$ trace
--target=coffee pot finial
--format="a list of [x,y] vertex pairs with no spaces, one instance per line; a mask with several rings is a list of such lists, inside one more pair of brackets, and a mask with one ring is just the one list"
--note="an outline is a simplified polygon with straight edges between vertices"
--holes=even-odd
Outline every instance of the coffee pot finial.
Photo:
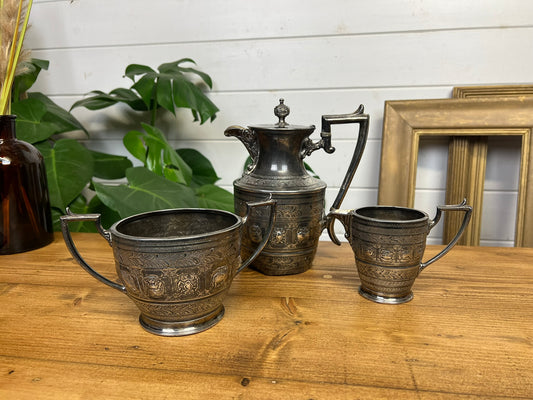
[[274,113],[279,119],[278,123],[275,125],[278,127],[285,127],[289,124],[285,122],[285,118],[289,115],[290,111],[290,108],[286,105],[284,103],[284,99],[280,97],[279,104],[274,109]]

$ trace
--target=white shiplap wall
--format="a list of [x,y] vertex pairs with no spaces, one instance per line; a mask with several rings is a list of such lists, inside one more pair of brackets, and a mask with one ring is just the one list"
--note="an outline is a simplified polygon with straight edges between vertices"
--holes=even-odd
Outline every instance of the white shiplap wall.
[[[191,123],[190,113],[184,112],[178,121],[166,121],[167,132],[178,147],[195,147],[210,158],[222,179],[220,184],[231,190],[232,181],[240,175],[246,152],[238,140],[223,137],[226,126],[276,122],[272,110],[281,96],[291,108],[288,123],[320,126],[320,115],[351,112],[362,102],[371,117],[370,135],[363,159],[342,208],[353,208],[376,203],[384,101],[397,99],[448,98],[454,86],[531,83],[533,79],[533,2],[526,0],[380,0],[366,1],[344,0],[274,0],[261,2],[244,0],[35,0],[31,17],[32,26],[25,43],[35,57],[51,60],[50,70],[42,73],[35,87],[66,108],[86,93],[96,89],[108,91],[116,87],[128,87],[131,82],[122,77],[126,65],[133,63],[147,64],[155,68],[161,63],[188,57],[195,59],[199,68],[213,76],[214,88],[210,96],[221,110],[214,123],[201,126]],[[512,245],[516,197],[519,145],[496,142],[490,147],[483,239],[485,244]],[[415,206],[433,214],[436,204],[444,201],[446,144],[439,140],[422,144],[421,149]],[[116,107],[97,112],[76,109],[75,114],[91,132],[90,148],[125,154],[121,137],[133,124],[131,115]],[[354,127],[334,126],[333,141],[338,151],[333,155],[315,153],[307,160],[328,185],[327,206],[331,205],[350,159],[355,137]],[[436,228],[431,242],[439,242],[440,231]]]

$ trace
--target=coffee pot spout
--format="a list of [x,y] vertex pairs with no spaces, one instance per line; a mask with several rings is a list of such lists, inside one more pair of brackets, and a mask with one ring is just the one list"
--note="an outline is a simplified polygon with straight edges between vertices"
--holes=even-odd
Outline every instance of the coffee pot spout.
[[235,137],[241,141],[244,145],[248,152],[251,158],[252,162],[250,166],[254,165],[257,161],[258,156],[259,152],[257,140],[255,131],[249,128],[236,125],[232,125],[223,132],[226,137]]

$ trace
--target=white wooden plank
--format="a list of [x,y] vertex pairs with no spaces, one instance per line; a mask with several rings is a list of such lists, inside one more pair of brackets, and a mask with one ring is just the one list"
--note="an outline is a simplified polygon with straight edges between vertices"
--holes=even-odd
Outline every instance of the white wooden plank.
[[483,196],[483,206],[481,228],[480,236],[481,240],[502,241],[513,241],[515,236],[517,201],[517,194],[510,192],[498,192],[486,191]]
[[440,138],[422,138],[419,144],[418,161],[416,175],[416,188],[421,189],[443,189],[446,187],[448,152],[448,137]]
[[[61,104],[69,105],[83,94],[94,89],[108,90],[131,83],[121,78],[126,65],[135,62],[154,66],[178,58],[191,57],[198,61],[198,67],[213,76],[216,90],[209,95],[222,110],[213,124],[191,124],[189,113],[181,113],[178,121],[166,121],[162,124],[175,145],[197,148],[209,157],[222,178],[220,184],[231,189],[231,181],[239,176],[246,151],[236,139],[222,137],[226,126],[275,122],[271,111],[281,96],[291,107],[290,123],[318,126],[313,138],[317,140],[321,114],[347,113],[362,102],[371,116],[370,140],[359,169],[343,206],[356,207],[376,203],[383,107],[384,100],[449,97],[453,86],[479,84],[511,84],[531,82],[533,31],[532,26],[533,2],[522,0],[461,1],[419,0],[356,2],[345,0],[274,1],[261,3],[242,0],[156,0],[149,3],[139,0],[114,0],[58,1],[36,0],[32,13],[32,28],[27,36],[26,47],[35,49],[33,56],[51,60],[50,70],[43,73],[34,89],[50,94]],[[512,245],[514,214],[516,210],[517,153],[508,146],[490,146],[484,221],[487,232],[482,231],[482,243],[492,245]],[[115,107],[98,113],[79,109],[74,112],[92,133],[89,147],[109,152],[127,154],[121,143],[123,133],[138,126],[140,119],[120,108]],[[334,155],[315,153],[308,160],[328,185],[326,204],[332,203],[350,157],[355,137],[352,127],[334,127],[333,140],[338,150]],[[443,155],[432,147],[426,154],[423,146],[414,206],[432,214],[436,205],[444,202]],[[441,228],[437,226],[427,242],[440,243]]]
[[180,44],[152,46],[35,51],[33,56],[51,60],[51,67],[36,84],[36,89],[49,94],[82,94],[95,89],[107,90],[130,84],[121,78],[126,65],[133,63],[149,64],[154,66],[183,57],[190,57],[196,60],[200,69],[210,74],[214,80],[214,91],[251,91],[305,89],[333,89],[451,85],[493,83],[520,83],[530,81],[533,65],[533,27],[495,30],[447,31],[386,35],[352,36],[214,43]]
[[[340,187],[346,174],[350,162],[352,158],[356,143],[355,140],[338,140],[334,146],[336,150],[333,154],[328,154],[323,151],[318,151],[307,157],[304,161],[310,165],[317,175],[331,187],[337,188]],[[377,189],[379,181],[379,163],[381,148],[381,141],[375,140],[368,141],[362,156],[361,161],[353,178],[352,187]],[[343,207],[353,208],[349,204]]]
[[[346,195],[342,205],[342,209],[349,210],[355,209],[366,206],[371,205],[377,205],[377,189],[369,188],[359,188],[352,186],[348,191]],[[328,211],[333,203],[338,193],[338,188],[332,187],[328,187],[326,190],[326,211]]]
[[[241,125],[272,124],[278,121],[272,110],[278,104],[279,98],[283,97],[291,110],[287,123],[298,125],[315,125],[316,129],[312,136],[313,140],[319,140],[321,116],[327,114],[339,114],[353,112],[361,104],[365,105],[365,110],[370,116],[369,139],[380,139],[382,130],[384,102],[388,100],[432,98],[451,98],[452,87],[416,87],[412,88],[391,88],[317,91],[313,90],[297,91],[283,90],[268,92],[249,92],[209,93],[210,98],[221,109],[214,122],[201,125],[193,122],[189,110],[180,111],[177,118],[168,115],[157,125],[173,139],[202,140],[213,140],[224,139],[238,143],[237,138],[224,138],[223,131],[231,125]],[[135,116],[126,108],[117,105],[100,111],[92,111],[81,108],[74,109],[73,113],[91,133],[91,137],[96,140],[114,139],[121,138],[129,129],[138,129],[140,121],[148,122],[147,116]],[[334,145],[339,139],[355,139],[357,128],[353,125],[337,125],[332,127],[332,140]],[[52,100],[67,109],[81,97],[75,96],[51,96]]]
[[519,184],[520,156],[521,148],[521,141],[520,137],[509,136],[511,137],[489,137],[488,151],[487,156],[487,166],[485,180],[485,190],[490,191],[508,191],[517,192]]
[[530,25],[533,12],[533,4],[526,0],[446,0],[404,0],[400,1],[380,0],[367,1],[333,0],[325,2],[321,0],[272,0],[265,2],[242,0],[193,1],[189,0],[90,0],[66,1],[35,2],[31,16],[32,28],[28,33],[28,43],[32,49],[128,45],[144,43],[166,43],[212,41],[243,39],[343,35],[382,32],[495,27],[506,27]]

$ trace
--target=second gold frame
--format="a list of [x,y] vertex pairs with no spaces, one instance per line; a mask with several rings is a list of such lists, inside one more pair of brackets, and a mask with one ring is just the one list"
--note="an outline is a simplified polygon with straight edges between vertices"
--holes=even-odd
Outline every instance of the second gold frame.
[[533,178],[533,149],[531,137],[533,129],[533,97],[489,98],[467,99],[403,100],[385,102],[385,107],[378,203],[384,204],[413,207],[419,143],[421,136],[482,136],[515,135],[520,136],[522,142],[516,225],[515,246],[533,247],[533,206],[526,206],[533,198],[533,185],[527,185]]

